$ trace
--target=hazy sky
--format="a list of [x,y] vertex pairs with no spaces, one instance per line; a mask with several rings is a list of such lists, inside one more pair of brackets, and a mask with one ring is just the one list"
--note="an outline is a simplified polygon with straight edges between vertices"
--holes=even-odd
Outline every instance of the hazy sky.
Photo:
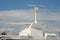
[[60,0],[0,0],[0,10],[3,10],[1,11],[6,10],[15,10],[18,9],[16,10],[20,9],[19,10],[23,9],[21,10],[25,9],[26,10],[30,8],[30,7],[26,5],[30,4],[34,4],[46,6],[46,9],[49,9],[49,11],[56,12],[54,11],[59,12],[60,6]]
[[[23,20],[23,22],[30,18],[30,20],[34,19],[34,15],[32,13],[34,13],[34,11],[32,11],[33,10],[33,7],[30,6],[28,6],[28,4],[33,4],[33,5],[43,5],[44,7],[39,7],[39,13],[38,14],[40,14],[38,15],[39,21],[40,21],[46,24],[46,26],[48,25],[48,26],[56,26],[56,27],[60,27],[60,0],[0,0],[0,27],[3,27],[5,25],[3,24],[4,22],[13,22],[14,21],[14,22],[19,22]],[[24,17],[26,17],[24,18]],[[29,11],[30,10],[30,11]],[[31,14],[30,13],[31,13]],[[27,16],[28,15],[28,16]],[[23,19],[22,19],[23,18]],[[25,19],[25,20],[24,19]],[[9,26],[9,25],[8,26]]]

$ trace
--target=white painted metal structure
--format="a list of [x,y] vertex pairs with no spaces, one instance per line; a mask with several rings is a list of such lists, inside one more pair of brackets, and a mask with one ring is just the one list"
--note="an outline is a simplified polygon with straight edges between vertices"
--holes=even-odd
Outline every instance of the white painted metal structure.
[[28,27],[30,28],[26,28],[20,32],[19,33],[19,37],[22,36],[26,36],[30,35],[31,37],[31,27],[33,24],[33,23]]
[[45,33],[45,38],[46,40],[47,36],[56,36],[56,34],[54,33]]
[[29,36],[27,35],[31,36],[32,34],[31,35],[32,28],[31,28],[34,23],[36,23],[37,23],[37,19],[38,7],[37,6],[34,8],[35,12],[35,20],[33,24],[32,22],[31,25],[30,24],[29,28],[26,28],[20,32],[19,31],[19,36]]
[[33,23],[37,23],[37,16],[38,10],[38,6],[36,6],[35,9],[35,22]]
[[[35,12],[35,19],[34,23],[30,23],[32,24],[27,28],[26,28],[20,32],[19,33],[19,37],[24,36],[31,36],[36,40],[37,39],[42,40],[43,38],[43,31],[41,30],[39,30],[32,28],[33,24],[37,24],[38,23],[37,20],[37,16],[38,10],[38,6],[35,6],[35,10],[34,8]],[[37,26],[36,25],[36,27],[37,27]]]

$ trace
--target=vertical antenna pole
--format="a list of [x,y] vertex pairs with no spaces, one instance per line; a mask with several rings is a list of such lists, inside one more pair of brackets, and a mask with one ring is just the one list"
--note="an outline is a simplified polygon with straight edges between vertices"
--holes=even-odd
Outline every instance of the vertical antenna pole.
[[35,10],[34,8],[35,12],[35,22],[33,23],[37,23],[37,18],[38,10],[38,6],[35,6]]

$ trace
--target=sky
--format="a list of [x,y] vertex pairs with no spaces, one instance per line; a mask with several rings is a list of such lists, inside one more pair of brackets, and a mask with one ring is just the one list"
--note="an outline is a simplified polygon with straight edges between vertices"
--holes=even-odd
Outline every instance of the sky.
[[[53,27],[60,27],[60,0],[0,0],[0,27],[11,27],[12,29],[13,27],[10,26],[14,26],[15,28],[19,28],[19,26],[18,27],[16,27],[16,25],[15,26],[14,25],[7,25],[7,24],[5,24],[6,22],[25,22],[26,21],[26,22],[33,22],[34,21],[34,7],[31,6],[28,6],[29,4],[32,4],[32,5],[39,5],[40,7],[39,7],[38,20],[39,20],[39,22],[43,22],[45,25],[50,27],[50,26],[53,26]],[[43,6],[42,8],[41,6]],[[5,23],[4,22],[5,22]]]

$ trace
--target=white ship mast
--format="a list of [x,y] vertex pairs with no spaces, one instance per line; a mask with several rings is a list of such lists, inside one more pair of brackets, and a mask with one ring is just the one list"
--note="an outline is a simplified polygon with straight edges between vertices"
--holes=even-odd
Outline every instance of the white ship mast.
[[35,22],[33,23],[37,23],[38,19],[37,15],[38,13],[38,6],[35,6],[35,10],[34,8],[35,12]]

